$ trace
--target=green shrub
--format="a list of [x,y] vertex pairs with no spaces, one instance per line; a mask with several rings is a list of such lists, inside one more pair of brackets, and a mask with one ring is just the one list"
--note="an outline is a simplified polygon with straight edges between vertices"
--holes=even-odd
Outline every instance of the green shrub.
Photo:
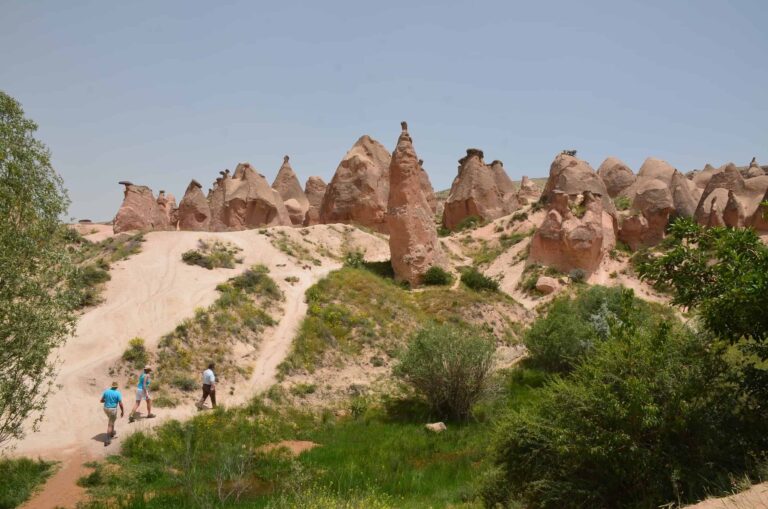
[[249,294],[254,294],[277,300],[281,300],[284,298],[282,292],[277,284],[268,276],[269,270],[265,265],[255,265],[240,275],[230,280],[231,286],[236,289],[241,290]]
[[569,273],[569,277],[573,282],[577,283],[581,283],[586,280],[587,274],[585,270],[578,268],[574,268]]
[[614,199],[614,204],[617,210],[622,211],[627,210],[631,207],[631,202],[629,198],[625,196],[619,196]]
[[217,268],[234,268],[236,263],[241,263],[241,260],[236,258],[236,254],[242,250],[230,243],[216,240],[212,242],[208,241],[198,240],[198,249],[186,251],[182,255],[182,259],[186,264],[200,266],[210,270]]
[[177,406],[180,402],[178,398],[164,394],[154,394],[152,401],[153,406],[159,408],[173,408]]
[[454,229],[454,231],[458,232],[476,228],[485,223],[482,217],[474,215],[466,217],[459,222]]
[[[574,297],[566,295],[555,298],[550,305],[546,314],[534,322],[524,335],[524,342],[530,353],[530,363],[534,366],[553,372],[565,373],[571,370],[607,338],[610,332],[610,319],[625,320],[631,318],[639,324],[644,325],[651,322],[655,315],[660,317],[671,316],[671,312],[649,304],[635,297],[631,290],[598,286],[592,286],[580,292]],[[623,298],[632,299],[631,317],[625,316],[621,303]]]
[[[672,501],[693,501],[722,485],[729,472],[743,472],[749,465],[750,457],[765,446],[762,434],[754,429],[755,410],[739,405],[733,397],[733,377],[723,359],[707,340],[671,320],[638,329],[632,318],[623,321],[612,317],[609,321],[609,336],[594,347],[594,352],[567,377],[555,377],[541,392],[537,403],[523,411],[511,411],[499,429],[496,448],[497,460],[504,482],[493,483],[497,490],[485,494],[488,506],[519,498],[525,507],[538,508],[624,507],[643,508],[657,507]],[[631,317],[636,302],[624,293],[621,315]]]
[[364,253],[360,250],[353,250],[348,252],[344,256],[344,266],[354,268],[362,268],[365,262],[364,257]]
[[485,290],[497,292],[499,287],[499,282],[486,276],[473,267],[462,270],[460,281],[473,290],[480,291]]
[[296,396],[303,397],[307,395],[312,394],[316,392],[317,386],[314,384],[297,383],[289,388],[290,393]]
[[53,472],[54,463],[40,460],[35,461],[27,458],[2,458],[0,464],[0,508],[14,508],[22,505],[30,496],[37,486],[43,483]]
[[185,392],[191,392],[198,388],[198,383],[192,378],[188,376],[181,375],[177,375],[171,379],[170,384],[174,387]]
[[511,222],[515,222],[527,220],[528,218],[528,213],[524,211],[520,211],[522,212],[517,212],[513,214],[511,218]]
[[122,355],[122,359],[130,364],[135,369],[141,369],[148,364],[149,356],[145,346],[145,343],[143,339],[139,337],[135,337],[129,341],[129,345]]
[[452,325],[431,325],[421,330],[413,337],[395,370],[395,374],[408,383],[418,392],[424,396],[431,406],[440,416],[461,420],[467,419],[473,404],[477,402],[487,388],[488,379],[492,364],[495,347],[494,341],[485,334],[474,329],[459,327]]
[[448,285],[452,283],[453,277],[450,272],[447,271],[441,267],[437,266],[431,266],[425,273],[422,279],[423,284],[428,285]]

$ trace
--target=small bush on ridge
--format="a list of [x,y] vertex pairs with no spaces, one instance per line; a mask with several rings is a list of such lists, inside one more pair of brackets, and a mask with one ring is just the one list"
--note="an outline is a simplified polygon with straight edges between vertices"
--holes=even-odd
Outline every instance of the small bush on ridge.
[[499,282],[486,276],[473,267],[470,267],[462,272],[460,280],[468,287],[474,290],[481,291],[481,290],[498,291],[499,286]]
[[449,285],[453,280],[453,276],[446,270],[438,266],[431,266],[425,273],[422,280],[423,284],[428,285]]

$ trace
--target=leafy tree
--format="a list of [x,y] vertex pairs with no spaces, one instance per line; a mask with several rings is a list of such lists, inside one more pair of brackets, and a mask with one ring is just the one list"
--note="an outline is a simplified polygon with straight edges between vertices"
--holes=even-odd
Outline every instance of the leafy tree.
[[60,177],[51,166],[49,152],[43,143],[33,137],[38,125],[25,117],[20,103],[0,90],[0,445],[23,436],[23,425],[30,418],[34,429],[39,422],[51,387],[54,369],[50,354],[71,332],[74,320],[68,282],[72,272],[66,249],[60,217],[66,213],[69,202]]
[[669,247],[660,257],[646,257],[637,264],[641,276],[659,287],[671,289],[674,303],[687,307],[696,307],[706,327],[717,336],[734,342],[742,338],[750,339],[761,342],[768,338],[768,315],[765,311],[768,304],[768,249],[752,229],[732,229],[723,227],[705,228],[688,219],[679,219],[670,226],[669,239],[664,244]]
[[406,381],[425,397],[435,411],[443,417],[461,420],[468,418],[472,406],[485,393],[492,364],[495,347],[493,340],[485,334],[470,328],[451,325],[431,325],[418,332],[412,340],[395,371],[396,375]]
[[499,471],[487,485],[484,498],[489,507],[516,499],[531,508],[630,507],[648,508],[671,502],[696,500],[711,490],[728,483],[728,474],[749,471],[751,458],[766,446],[760,422],[762,411],[734,396],[738,375],[707,336],[695,333],[672,319],[641,328],[633,318],[631,293],[622,295],[623,319],[609,318],[609,338],[595,346],[594,352],[567,377],[555,377],[541,392],[536,404],[523,410],[509,412],[499,429],[496,448]]

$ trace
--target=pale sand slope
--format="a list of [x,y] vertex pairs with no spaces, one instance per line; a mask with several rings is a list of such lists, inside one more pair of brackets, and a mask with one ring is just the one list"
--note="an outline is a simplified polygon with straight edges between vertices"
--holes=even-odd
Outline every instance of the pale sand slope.
[[768,509],[768,483],[753,485],[750,489],[731,496],[720,498],[712,498],[687,507],[687,509]]
[[[234,397],[219,396],[227,404],[241,403],[258,391],[267,388],[274,380],[276,368],[288,352],[295,330],[305,312],[304,291],[316,281],[338,266],[338,262],[324,257],[320,266],[297,261],[275,248],[269,238],[255,230],[221,233],[199,232],[148,232],[141,253],[114,264],[104,294],[104,302],[80,317],[76,333],[58,353],[61,365],[39,432],[29,434],[15,449],[17,455],[63,458],[78,450],[93,458],[115,450],[117,442],[106,449],[99,439],[107,423],[98,399],[110,381],[108,370],[121,356],[132,337],[143,337],[149,350],[155,348],[161,336],[172,330],[180,322],[193,314],[195,308],[208,306],[217,298],[216,285],[236,275],[249,266],[258,263],[269,266],[271,275],[286,295],[278,326],[266,332],[255,359],[253,376],[244,387],[239,387]],[[281,228],[293,239],[309,247],[322,242],[330,250],[338,253],[339,249],[359,246],[368,252],[371,259],[380,258],[387,247],[384,239],[355,230],[351,232],[340,226],[314,226],[303,236],[295,229]],[[181,253],[194,248],[200,238],[226,240],[241,247],[244,263],[236,269],[208,270],[181,262]],[[181,418],[194,414],[195,408],[181,408],[171,410],[157,409],[158,419],[130,426],[131,431],[161,422],[168,417]],[[122,392],[129,411],[133,395],[130,390]],[[286,283],[284,277],[297,276],[300,280],[293,285]],[[125,437],[126,421],[118,421],[118,428]]]

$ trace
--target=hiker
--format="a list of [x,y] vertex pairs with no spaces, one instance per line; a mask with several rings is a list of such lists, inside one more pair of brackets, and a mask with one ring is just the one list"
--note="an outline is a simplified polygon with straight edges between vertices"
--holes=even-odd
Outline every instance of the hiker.
[[143,371],[139,378],[136,394],[135,404],[129,416],[129,423],[134,422],[137,418],[137,411],[142,400],[146,401],[147,411],[147,418],[153,418],[156,416],[151,413],[151,397],[149,392],[149,388],[151,381],[152,368],[148,366],[145,366]]
[[124,409],[122,401],[122,396],[118,388],[118,381],[113,381],[110,388],[105,390],[102,395],[100,402],[103,403],[104,411],[108,418],[107,437],[104,443],[104,447],[110,445],[111,439],[117,437],[115,430],[115,422],[117,418],[117,408],[119,405],[120,411],[120,417],[124,417]]
[[210,396],[212,407],[216,409],[216,401],[215,388],[216,378],[213,370],[215,366],[214,363],[209,363],[208,368],[203,373],[202,396],[201,400],[196,405],[198,409],[202,409],[208,396]]

